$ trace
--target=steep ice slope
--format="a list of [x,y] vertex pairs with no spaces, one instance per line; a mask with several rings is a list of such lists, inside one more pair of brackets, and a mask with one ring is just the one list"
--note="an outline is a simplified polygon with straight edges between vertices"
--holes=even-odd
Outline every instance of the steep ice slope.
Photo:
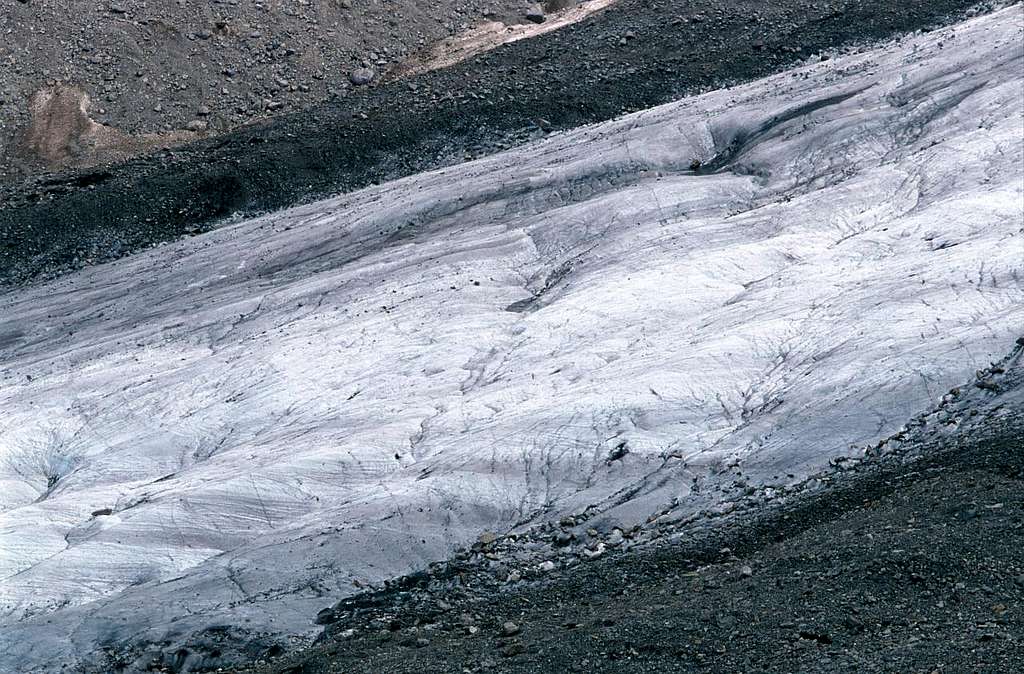
[[149,642],[169,653],[211,626],[264,645],[263,635],[310,635],[315,611],[366,583],[413,570],[490,530],[506,530],[595,505],[620,522],[640,519],[673,497],[698,508],[714,505],[719,467],[738,464],[751,482],[786,483],[895,431],[908,417],[1009,349],[1024,324],[1024,93],[1021,10],[1018,6],[942,31],[563,134],[519,150],[249,221],[40,286],[0,295],[0,484],[1,670],[92,660],[103,645]]

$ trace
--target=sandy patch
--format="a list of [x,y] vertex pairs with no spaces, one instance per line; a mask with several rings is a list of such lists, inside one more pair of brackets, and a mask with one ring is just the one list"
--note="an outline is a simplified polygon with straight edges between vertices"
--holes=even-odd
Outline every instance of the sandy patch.
[[412,57],[390,73],[387,79],[392,80],[450,66],[477,54],[491,50],[501,45],[544,34],[577,22],[613,4],[616,0],[592,0],[548,14],[545,23],[510,25],[494,20],[480,24],[459,36],[444,39],[424,54]]
[[49,168],[82,167],[124,159],[163,145],[175,144],[197,139],[199,133],[182,130],[159,134],[145,134],[134,136],[95,121],[89,115],[90,98],[84,91],[74,86],[59,85],[38,90],[29,100],[30,123],[20,134],[16,144],[16,153],[24,159],[45,164]]

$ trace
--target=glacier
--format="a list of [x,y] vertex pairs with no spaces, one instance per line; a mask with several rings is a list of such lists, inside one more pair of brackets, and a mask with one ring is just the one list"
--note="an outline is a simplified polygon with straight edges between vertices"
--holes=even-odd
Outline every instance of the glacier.
[[966,22],[550,137],[489,157],[232,224],[56,280],[0,293],[0,670],[27,671],[96,666],[106,649],[127,643],[170,652],[214,627],[305,643],[317,633],[316,610],[362,588],[423,567],[488,532],[510,532],[587,509],[619,522],[639,522],[668,501],[696,510],[716,505],[715,478],[726,465],[761,486],[792,484],[840,457],[857,455],[1009,350],[1024,327],[1024,15],[1019,5]]

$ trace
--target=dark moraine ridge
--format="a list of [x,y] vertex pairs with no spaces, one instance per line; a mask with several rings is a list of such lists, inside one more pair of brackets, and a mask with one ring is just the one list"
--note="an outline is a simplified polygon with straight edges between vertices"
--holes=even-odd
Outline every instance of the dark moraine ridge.
[[208,229],[232,214],[251,214],[441,166],[522,142],[541,133],[596,122],[665,102],[702,89],[764,76],[811,55],[938,25],[975,10],[969,0],[779,0],[620,0],[617,4],[573,26],[532,39],[515,42],[447,69],[365,89],[339,102],[240,130],[219,138],[98,169],[43,176],[0,185],[0,286],[55,276],[79,266],[111,260],[146,246]]

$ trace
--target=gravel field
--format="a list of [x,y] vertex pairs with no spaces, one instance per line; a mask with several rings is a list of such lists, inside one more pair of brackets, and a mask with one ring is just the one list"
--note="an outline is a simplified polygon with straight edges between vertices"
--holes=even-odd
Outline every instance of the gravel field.
[[[413,1],[355,0],[177,1],[5,0],[0,17],[0,180],[50,167],[91,165],[129,154],[219,133],[270,116],[300,110],[325,101],[343,99],[366,78],[373,82],[444,37],[460,34],[481,21],[526,22],[531,3],[527,0],[447,0]],[[97,140],[94,145],[73,136],[82,129],[68,128],[71,110],[51,118],[46,130],[50,144],[24,144],[23,131],[30,124],[33,95],[51,90],[66,91],[67,97],[89,96],[88,117],[118,133]]]

